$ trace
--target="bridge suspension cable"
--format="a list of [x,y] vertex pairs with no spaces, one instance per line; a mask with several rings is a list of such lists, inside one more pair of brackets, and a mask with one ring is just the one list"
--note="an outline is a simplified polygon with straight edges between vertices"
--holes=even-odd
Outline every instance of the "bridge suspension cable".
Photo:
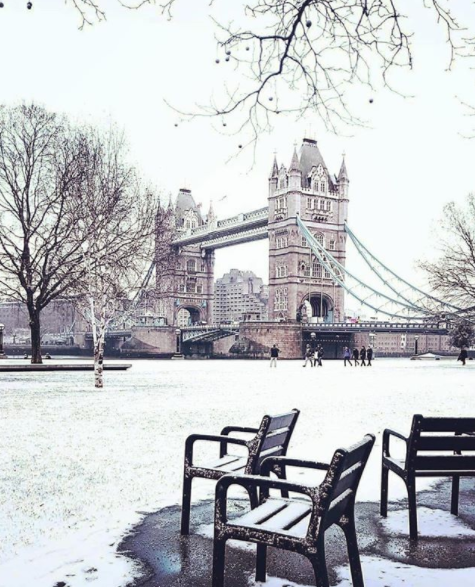
[[364,282],[351,272],[320,244],[301,219],[297,215],[297,223],[302,234],[305,238],[317,260],[329,274],[331,278],[362,305],[370,308],[377,313],[400,320],[424,319],[434,313],[411,302],[398,299],[391,294],[378,290]]
[[[398,275],[377,258],[356,236],[345,222],[345,230],[359,254],[364,260],[371,270],[379,279],[382,283],[390,289],[399,298],[405,302],[410,304],[422,311],[428,311],[432,314],[449,313],[457,313],[464,312],[464,309],[449,303],[434,296],[420,289]],[[409,296],[413,296],[412,301]],[[428,305],[432,302],[432,307]]]

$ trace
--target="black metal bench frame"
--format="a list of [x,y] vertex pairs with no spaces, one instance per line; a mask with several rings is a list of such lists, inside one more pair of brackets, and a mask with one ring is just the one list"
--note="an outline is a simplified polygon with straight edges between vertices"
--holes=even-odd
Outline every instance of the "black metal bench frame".
[[[266,581],[266,563],[268,546],[295,552],[307,557],[313,566],[317,587],[329,587],[324,541],[325,531],[335,524],[343,530],[347,544],[353,587],[364,587],[355,524],[354,507],[357,488],[375,440],[374,435],[366,435],[361,442],[348,449],[337,449],[330,464],[281,457],[265,459],[261,468],[261,476],[225,475],[217,482],[216,495],[212,587],[224,587],[225,553],[226,542],[231,539],[257,543],[256,568],[256,581]],[[305,502],[299,498],[274,499],[270,495],[270,489],[296,493],[308,497],[306,513],[298,512],[294,521],[280,531],[266,529],[264,525],[273,517],[263,514],[262,526],[239,524],[239,519],[227,521],[227,492],[232,485],[239,485],[249,491],[255,489],[260,489],[259,507],[253,511],[257,516],[260,506],[272,501],[277,505],[276,516],[285,508],[304,506]],[[309,468],[327,472],[321,485],[309,486],[270,478],[269,473],[277,466]],[[287,529],[304,520],[309,515],[308,529],[303,537],[289,534]]]
[[[259,475],[262,461],[269,456],[285,456],[299,415],[299,410],[294,409],[289,413],[273,416],[268,415],[264,416],[259,428],[255,428],[235,426],[227,426],[222,430],[220,435],[194,434],[188,437],[185,444],[184,475],[182,504],[181,535],[189,534],[192,482],[194,478],[199,478],[217,481],[230,471],[210,467],[201,467],[193,464],[193,451],[195,443],[199,441],[219,442],[219,458],[227,457],[228,444],[246,447],[248,451],[248,457],[242,472],[247,475]],[[252,508],[258,504],[257,490],[252,489],[248,492]],[[230,436],[231,433],[241,433],[254,434],[253,438],[249,440]],[[274,472],[282,479],[286,478],[285,467],[280,468],[276,465]]]
[[[409,515],[409,531],[411,540],[417,540],[418,536],[416,493],[416,477],[452,477],[451,513],[458,516],[460,477],[465,476],[475,477],[475,455],[462,455],[463,450],[475,451],[475,418],[452,418],[434,417],[426,418],[418,414],[413,417],[410,435],[406,437],[401,434],[390,429],[385,429],[383,435],[382,461],[381,504],[380,512],[383,517],[387,517],[388,501],[388,483],[389,471],[395,472],[405,483],[408,495]],[[406,455],[403,467],[390,455],[390,440],[392,436],[406,443]],[[440,455],[436,452],[450,452],[451,454]]]

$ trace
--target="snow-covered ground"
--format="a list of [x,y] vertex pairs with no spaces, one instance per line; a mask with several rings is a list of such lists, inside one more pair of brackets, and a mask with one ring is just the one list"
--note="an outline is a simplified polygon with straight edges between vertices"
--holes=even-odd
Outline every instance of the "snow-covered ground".
[[[147,512],[180,501],[184,439],[192,432],[218,433],[225,424],[257,425],[263,414],[281,412],[296,407],[302,411],[291,446],[291,454],[326,461],[337,447],[352,444],[369,431],[377,435],[377,442],[360,489],[359,500],[379,500],[381,433],[386,426],[408,433],[413,413],[462,416],[473,403],[474,363],[463,367],[455,362],[413,362],[402,359],[380,359],[370,368],[343,367],[341,362],[326,362],[323,368],[302,368],[300,361],[279,362],[277,369],[270,369],[266,361],[132,361],[133,368],[125,372],[105,372],[105,390],[95,391],[92,372],[62,373],[0,374],[0,587],[53,587],[57,581],[67,581],[71,587],[93,584],[99,587],[121,587],[138,571],[129,560],[116,555],[116,546],[125,532]],[[416,571],[427,576],[418,585],[468,584],[457,575],[475,577],[475,570],[455,571],[441,571],[420,569]],[[377,575],[385,572],[388,585],[396,585],[399,566],[390,564],[385,571],[377,558],[369,565]],[[390,500],[405,496],[401,482],[390,476]],[[202,481],[196,483],[195,499],[211,495],[213,485]],[[428,485],[421,480],[420,489]]]

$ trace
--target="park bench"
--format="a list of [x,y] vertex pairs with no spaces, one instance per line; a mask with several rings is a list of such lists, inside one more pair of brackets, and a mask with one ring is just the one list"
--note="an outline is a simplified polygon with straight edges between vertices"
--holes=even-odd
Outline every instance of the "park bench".
[[[452,477],[451,514],[458,515],[460,476],[475,476],[475,453],[462,455],[462,451],[475,451],[475,418],[455,418],[435,417],[425,418],[421,415],[414,415],[409,438],[389,429],[384,430],[383,438],[381,501],[381,516],[387,517],[388,495],[388,482],[389,470],[398,475],[405,483],[408,494],[410,539],[417,540],[418,536],[416,502],[416,477]],[[390,455],[390,440],[391,436],[404,441],[406,446],[406,454],[404,459],[396,459]]]
[[[317,587],[329,587],[326,564],[324,542],[326,530],[335,524],[343,530],[347,542],[353,587],[364,587],[355,526],[354,506],[357,488],[374,443],[375,437],[367,434],[362,441],[348,449],[337,449],[330,464],[279,457],[266,459],[261,466],[261,476],[242,476],[231,474],[224,476],[218,481],[216,493],[212,587],[224,587],[225,551],[226,541],[230,539],[257,543],[256,566],[256,581],[266,581],[266,562],[268,546],[295,552],[307,557],[313,566]],[[259,506],[232,520],[227,520],[227,492],[232,485],[239,485],[248,490],[259,489]],[[326,472],[323,482],[315,486],[292,483],[284,480],[270,478],[269,474],[276,465],[320,470]],[[287,498],[271,497],[270,489],[301,494]]]
[[[300,411],[295,409],[288,413],[274,416],[265,415],[258,429],[254,428],[235,426],[226,426],[219,435],[193,434],[187,438],[185,446],[184,474],[181,523],[181,534],[185,535],[189,533],[192,482],[194,478],[200,478],[212,480],[218,480],[224,475],[231,472],[254,475],[258,475],[263,459],[270,456],[279,456],[286,455],[289,443],[299,415]],[[193,452],[194,446],[197,441],[219,442],[219,457],[210,462],[200,466],[193,463]],[[242,446],[247,449],[247,455],[241,455],[228,453],[228,445]],[[257,492],[252,489],[249,493],[252,508],[257,505]],[[230,436],[233,433],[244,433],[253,434],[251,440]],[[285,478],[285,468],[280,469],[276,467],[275,472],[281,478]]]

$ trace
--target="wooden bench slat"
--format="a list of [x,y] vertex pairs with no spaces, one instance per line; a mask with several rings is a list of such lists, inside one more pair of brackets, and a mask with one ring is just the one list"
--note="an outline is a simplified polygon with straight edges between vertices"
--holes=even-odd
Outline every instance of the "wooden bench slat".
[[285,431],[267,435],[263,442],[262,447],[262,451],[265,451],[269,449],[273,448],[277,446],[283,446],[288,436],[288,430],[283,430]]
[[429,417],[431,418],[423,418],[421,431],[444,432],[475,432],[475,418],[435,418]]
[[332,499],[335,500],[348,489],[351,488],[356,481],[358,476],[361,474],[362,463],[357,463],[345,471],[340,478],[332,493]]
[[344,463],[344,468],[347,469],[351,468],[354,464],[361,461],[364,457],[366,450],[367,452],[367,448],[364,444],[356,448],[352,451],[346,455]]
[[261,505],[237,518],[229,521],[229,525],[260,525],[277,513],[287,507],[287,500],[275,499],[269,499]]
[[234,471],[239,469],[244,468],[247,462],[247,457],[243,457],[238,455],[225,455],[224,457],[218,458],[208,461],[202,465],[198,465],[197,464],[198,468],[211,469],[216,469],[226,471]]
[[450,470],[454,471],[463,470],[473,470],[475,473],[475,456],[465,456],[451,455],[449,456],[416,456],[414,465],[416,470],[432,470],[437,471]]
[[268,430],[268,432],[272,432],[278,429],[283,428],[289,428],[293,422],[295,418],[295,412],[290,413],[277,416],[272,416]]
[[475,450],[475,436],[457,436],[453,435],[451,436],[421,436],[417,442],[417,450],[429,451],[448,450],[452,451],[461,450]]

